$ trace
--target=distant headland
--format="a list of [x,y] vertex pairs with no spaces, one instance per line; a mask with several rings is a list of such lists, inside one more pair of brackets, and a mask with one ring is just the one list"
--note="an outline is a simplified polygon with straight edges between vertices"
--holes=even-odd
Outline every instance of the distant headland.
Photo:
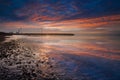
[[13,32],[10,33],[0,32],[0,35],[58,35],[69,36],[73,36],[75,34],[71,33],[11,33]]

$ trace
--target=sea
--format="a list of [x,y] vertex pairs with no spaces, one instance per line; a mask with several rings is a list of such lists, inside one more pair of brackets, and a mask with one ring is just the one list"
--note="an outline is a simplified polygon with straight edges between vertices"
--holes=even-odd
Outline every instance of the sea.
[[[35,54],[39,54],[38,53],[45,55],[43,56],[47,58],[53,59],[54,68],[50,71],[55,71],[60,75],[65,78],[65,77],[69,77],[70,80],[120,80],[120,42],[120,37],[119,36],[107,35],[76,35],[72,36],[62,35],[28,35],[30,36],[24,35],[14,35],[10,36],[5,36],[5,40],[0,42],[8,42],[11,40],[24,40],[26,44],[37,46],[36,49]],[[47,69],[45,68],[42,69],[47,73]],[[38,58],[42,57],[38,55]]]

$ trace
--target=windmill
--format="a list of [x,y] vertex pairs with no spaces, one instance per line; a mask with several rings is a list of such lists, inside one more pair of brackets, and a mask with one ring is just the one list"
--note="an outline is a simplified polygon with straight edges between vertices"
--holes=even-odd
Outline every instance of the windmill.
[[43,28],[40,28],[40,33],[44,32],[43,31]]
[[22,27],[21,29],[20,27],[16,33],[20,34],[21,32],[22,34]]

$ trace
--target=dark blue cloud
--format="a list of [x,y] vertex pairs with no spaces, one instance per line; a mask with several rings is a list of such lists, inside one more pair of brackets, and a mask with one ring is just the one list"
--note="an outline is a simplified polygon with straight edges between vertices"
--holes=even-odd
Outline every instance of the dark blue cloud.
[[105,16],[112,15],[120,14],[120,4],[119,6],[120,0],[0,0],[0,22],[4,21],[23,21],[28,19],[37,14],[38,19],[41,21],[42,20],[42,16],[45,16],[49,18],[53,17],[54,19],[52,19],[53,21],[56,18],[61,16],[62,17],[57,20],[73,19],[78,18],[89,18]]

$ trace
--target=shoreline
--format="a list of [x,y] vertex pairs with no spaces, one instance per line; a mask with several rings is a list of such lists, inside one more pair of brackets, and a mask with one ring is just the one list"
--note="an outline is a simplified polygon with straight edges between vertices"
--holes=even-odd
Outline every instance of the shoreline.
[[[48,55],[44,53],[43,55],[42,52],[35,54],[35,50],[33,49],[36,48],[32,46],[28,46],[24,41],[20,40],[10,40],[12,41],[1,43],[0,46],[0,66],[1,64],[0,71],[0,78],[3,80],[66,80],[59,75],[61,74],[53,71],[55,66],[54,66],[49,57],[45,57],[45,56],[49,56]],[[39,54],[39,58],[35,58],[38,57]],[[44,69],[45,67],[45,71]]]
[[76,34],[70,33],[4,33],[0,34],[1,35],[56,35],[61,36],[59,35],[64,36],[74,36]]

